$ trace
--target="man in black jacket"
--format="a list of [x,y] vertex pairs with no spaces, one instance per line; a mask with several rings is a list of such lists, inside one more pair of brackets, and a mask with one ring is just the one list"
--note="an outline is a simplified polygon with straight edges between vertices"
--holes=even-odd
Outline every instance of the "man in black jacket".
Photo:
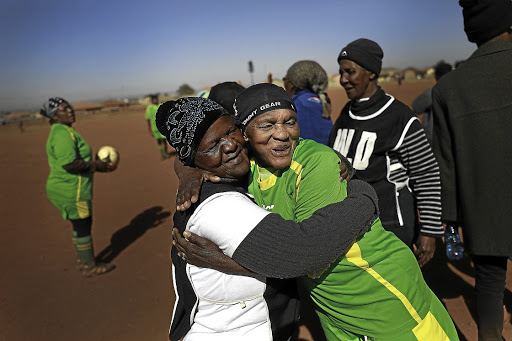
[[512,159],[510,153],[512,122],[512,3],[508,0],[463,0],[459,2],[463,8],[464,28],[470,42],[476,43],[478,48],[467,61],[441,79],[433,89],[434,141],[434,151],[440,166],[442,186],[442,217],[445,222],[458,222],[463,228],[465,246],[472,258],[476,272],[475,298],[479,340],[502,340],[503,318],[503,301],[508,257],[512,255],[512,231],[508,214],[512,200]]

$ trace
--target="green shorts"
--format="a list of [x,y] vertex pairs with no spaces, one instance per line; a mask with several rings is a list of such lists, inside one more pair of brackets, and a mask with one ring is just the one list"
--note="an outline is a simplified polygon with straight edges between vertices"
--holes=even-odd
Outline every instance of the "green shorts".
[[68,202],[70,201],[63,202],[55,200],[49,199],[57,208],[61,213],[64,220],[71,220],[84,219],[90,217],[92,213],[92,201],[82,201]]

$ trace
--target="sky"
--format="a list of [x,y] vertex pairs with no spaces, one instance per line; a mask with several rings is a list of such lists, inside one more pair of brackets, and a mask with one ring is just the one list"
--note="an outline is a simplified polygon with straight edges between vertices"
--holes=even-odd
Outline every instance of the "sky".
[[354,39],[367,38],[376,41],[384,51],[383,66],[403,69],[410,66],[421,68],[432,66],[442,59],[450,63],[467,58],[477,47],[468,42],[463,30],[462,12],[456,0],[309,0],[265,0],[251,1],[235,0],[195,1],[67,0],[1,0],[0,8],[0,111],[6,111],[38,108],[47,98],[55,96],[63,97],[72,103],[85,100],[133,97],[155,92],[173,93],[185,82],[197,90],[225,81],[240,81],[245,85],[251,85],[251,76],[248,71],[248,60],[254,61],[254,82],[262,82],[270,71],[275,78],[282,78],[290,65],[299,60],[308,59],[318,61],[329,74],[338,73],[337,57],[342,48]]

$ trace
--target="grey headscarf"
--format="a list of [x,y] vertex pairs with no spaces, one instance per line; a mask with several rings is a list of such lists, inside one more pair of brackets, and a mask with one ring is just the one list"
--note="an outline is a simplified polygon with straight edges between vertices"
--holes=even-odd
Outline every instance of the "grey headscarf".
[[59,105],[64,102],[68,102],[64,99],[59,97],[52,97],[47,100],[42,106],[40,110],[40,114],[50,119],[53,119],[53,117],[57,111]]
[[285,77],[289,81],[293,84],[295,88],[310,91],[318,95],[321,101],[323,110],[322,117],[329,119],[331,111],[331,105],[330,100],[326,92],[328,85],[328,77],[326,72],[317,62],[309,60],[303,60],[295,63],[289,68]]

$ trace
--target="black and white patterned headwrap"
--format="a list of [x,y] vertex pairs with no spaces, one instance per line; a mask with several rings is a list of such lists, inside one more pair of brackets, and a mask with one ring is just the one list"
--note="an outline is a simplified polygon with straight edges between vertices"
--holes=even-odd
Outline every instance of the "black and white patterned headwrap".
[[59,97],[52,97],[47,100],[42,106],[40,110],[40,114],[50,119],[53,119],[53,117],[57,111],[58,106],[64,102],[68,102],[64,99]]
[[156,125],[159,131],[176,150],[180,161],[186,165],[192,164],[199,145],[204,135],[210,126],[220,117],[224,115],[230,115],[227,111],[215,102],[206,98],[198,97],[184,97],[177,100],[164,102],[159,107],[156,114]]

